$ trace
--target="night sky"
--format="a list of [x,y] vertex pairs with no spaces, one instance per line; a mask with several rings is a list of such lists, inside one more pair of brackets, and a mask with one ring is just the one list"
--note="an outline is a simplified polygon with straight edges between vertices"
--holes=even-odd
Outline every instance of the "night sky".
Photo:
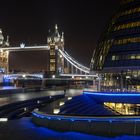
[[68,53],[80,62],[87,66],[89,66],[93,51],[96,46],[98,40],[100,35],[104,29],[105,25],[109,22],[110,17],[116,12],[119,7],[119,0],[92,0],[94,1],[88,0],[43,0],[45,1],[39,0],[4,0],[1,1],[0,16],[0,27],[2,28],[4,36],[9,35],[10,37],[10,42],[11,46],[17,45],[23,42],[27,45],[33,45],[37,44],[38,45],[47,43],[47,37],[49,29],[53,30],[54,24],[58,24],[60,32],[64,30],[65,36],[65,48]]

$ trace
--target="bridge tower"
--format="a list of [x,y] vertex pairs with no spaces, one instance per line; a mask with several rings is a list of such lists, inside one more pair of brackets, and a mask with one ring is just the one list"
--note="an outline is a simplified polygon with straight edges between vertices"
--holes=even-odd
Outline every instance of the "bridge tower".
[[59,53],[58,49],[62,50],[63,52],[64,50],[64,34],[63,32],[60,36],[60,33],[59,33],[57,25],[55,25],[55,29],[54,33],[50,34],[47,39],[47,41],[49,48],[49,69],[50,75],[55,75],[60,74],[64,72],[64,59],[60,53]]
[[7,36],[6,42],[4,39],[3,32],[2,34],[2,29],[0,29],[0,67],[0,72],[3,72],[8,73],[9,69],[9,63],[8,65],[9,59],[9,52],[10,51],[6,50],[1,49],[2,48],[9,47],[9,37]]

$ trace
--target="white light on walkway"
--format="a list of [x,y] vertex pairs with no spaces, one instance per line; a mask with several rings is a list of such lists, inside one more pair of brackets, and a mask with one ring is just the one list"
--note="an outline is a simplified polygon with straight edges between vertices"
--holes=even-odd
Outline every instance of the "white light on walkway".
[[8,118],[0,118],[0,122],[7,122],[8,120]]
[[60,111],[60,109],[54,109],[53,112],[54,114],[58,114]]
[[73,97],[68,97],[68,100],[71,100],[72,98]]
[[64,102],[60,102],[59,105],[60,106],[64,105],[65,103]]

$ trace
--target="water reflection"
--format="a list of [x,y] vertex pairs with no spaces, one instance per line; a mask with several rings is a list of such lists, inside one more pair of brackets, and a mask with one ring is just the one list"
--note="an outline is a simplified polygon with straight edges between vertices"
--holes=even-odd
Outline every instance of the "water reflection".
[[[62,90],[56,91],[58,90],[47,90],[49,91],[34,92],[22,93],[18,93],[10,94],[0,95],[0,106],[11,103],[19,101],[22,101],[31,99],[39,97],[51,96],[56,95],[64,94],[64,91]],[[82,90],[75,89],[71,89],[66,91],[66,96],[73,96],[78,95],[82,93]]]

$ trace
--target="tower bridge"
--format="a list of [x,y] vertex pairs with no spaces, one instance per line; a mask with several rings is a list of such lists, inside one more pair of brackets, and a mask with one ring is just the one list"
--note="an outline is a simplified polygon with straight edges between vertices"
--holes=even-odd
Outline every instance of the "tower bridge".
[[47,50],[49,53],[49,63],[48,65],[49,69],[48,71],[50,75],[59,75],[61,76],[74,75],[80,76],[85,75],[89,75],[90,71],[90,69],[89,68],[84,66],[77,61],[66,52],[64,48],[64,33],[59,34],[57,24],[55,27],[55,31],[47,37],[47,44],[42,46],[27,46],[23,43],[19,45],[21,46],[13,46],[9,45],[8,39],[5,44],[4,39],[2,32],[2,30],[0,30],[0,67],[6,74],[10,74],[9,69],[9,53],[15,51],[34,51]]

